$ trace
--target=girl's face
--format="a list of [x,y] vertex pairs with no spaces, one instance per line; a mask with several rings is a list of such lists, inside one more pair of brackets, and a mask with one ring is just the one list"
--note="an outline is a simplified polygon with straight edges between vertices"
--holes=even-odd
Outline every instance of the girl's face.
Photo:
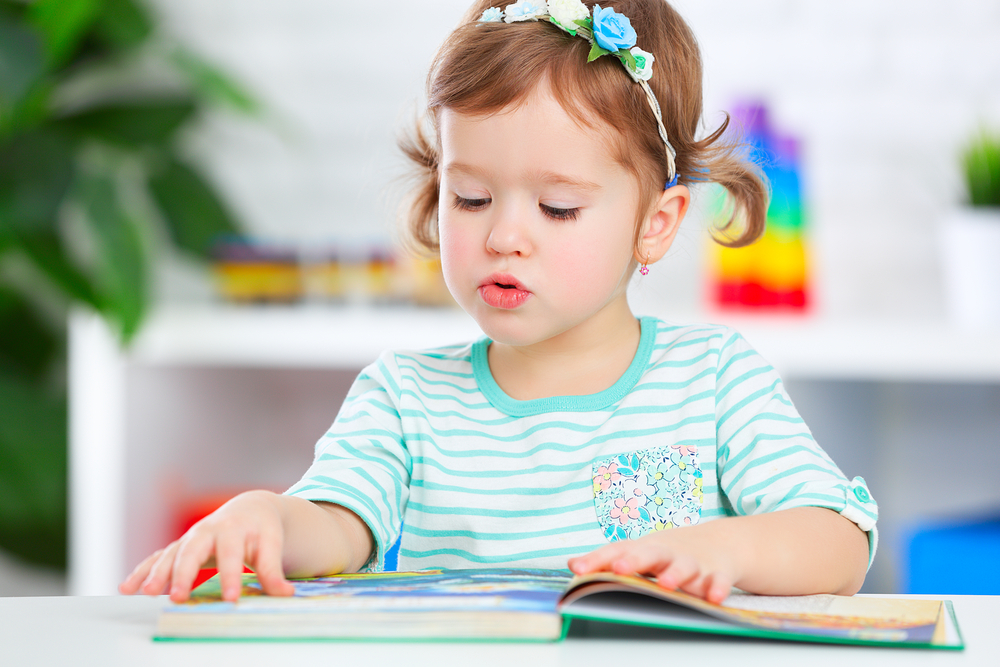
[[603,133],[577,123],[543,85],[520,107],[490,116],[468,116],[445,108],[440,115],[441,160],[439,214],[439,233],[444,279],[453,296],[493,341],[514,346],[534,345],[572,331],[592,336],[612,332],[614,327],[635,325],[624,296],[631,268],[639,188],[633,176],[613,160]]

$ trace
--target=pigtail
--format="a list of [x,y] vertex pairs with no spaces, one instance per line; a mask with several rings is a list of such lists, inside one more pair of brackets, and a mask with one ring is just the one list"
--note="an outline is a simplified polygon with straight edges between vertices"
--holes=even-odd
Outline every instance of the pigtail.
[[724,224],[717,225],[711,230],[713,239],[722,246],[737,248],[751,244],[764,234],[770,195],[768,184],[763,174],[756,165],[744,157],[747,151],[739,142],[727,139],[726,135],[731,119],[727,113],[725,120],[717,130],[707,137],[691,144],[691,155],[695,177],[690,180],[714,182],[726,189],[729,197],[728,218]]
[[408,197],[402,203],[400,215],[406,244],[412,249],[422,254],[436,254],[439,250],[439,240],[437,230],[437,221],[439,190],[439,155],[436,143],[428,135],[425,123],[419,118],[414,124],[410,132],[402,134],[397,142],[400,149],[413,165],[413,186]]

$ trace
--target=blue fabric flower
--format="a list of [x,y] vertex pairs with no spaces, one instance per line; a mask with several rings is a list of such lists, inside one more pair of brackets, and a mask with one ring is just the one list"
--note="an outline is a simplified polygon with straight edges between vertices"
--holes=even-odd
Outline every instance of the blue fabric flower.
[[612,9],[602,9],[599,5],[595,5],[593,11],[593,35],[595,40],[600,47],[613,53],[621,49],[629,49],[636,44],[637,36],[635,31],[632,27],[629,19],[625,16],[616,12]]
[[537,20],[538,17],[547,14],[547,8],[545,0],[519,0],[515,3],[508,6],[505,11],[504,22],[509,23],[531,20]]
[[496,7],[490,7],[483,12],[480,19],[481,22],[501,22],[503,19],[503,11]]

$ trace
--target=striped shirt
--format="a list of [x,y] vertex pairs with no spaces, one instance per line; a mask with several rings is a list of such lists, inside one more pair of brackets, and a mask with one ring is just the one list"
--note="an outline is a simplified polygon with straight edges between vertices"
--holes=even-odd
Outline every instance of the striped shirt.
[[630,367],[612,387],[592,395],[513,400],[494,382],[487,359],[489,340],[419,352],[387,351],[357,377],[332,427],[317,444],[313,464],[287,494],[342,505],[357,513],[369,527],[378,547],[369,567],[380,570],[387,550],[402,533],[398,569],[493,567],[566,568],[567,558],[588,552],[612,540],[635,538],[652,531],[733,516],[806,506],[826,507],[838,512],[869,532],[870,550],[874,555],[877,507],[861,477],[849,481],[817,444],[788,397],[777,373],[733,330],[717,325],[676,326],[642,317],[640,343]]

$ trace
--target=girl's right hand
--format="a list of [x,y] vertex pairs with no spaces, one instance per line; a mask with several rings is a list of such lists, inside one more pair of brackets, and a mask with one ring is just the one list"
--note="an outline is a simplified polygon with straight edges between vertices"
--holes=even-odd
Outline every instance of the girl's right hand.
[[216,567],[219,573],[224,601],[238,600],[242,586],[243,564],[253,569],[266,595],[292,596],[295,587],[285,578],[283,567],[284,529],[279,495],[266,491],[250,491],[237,496],[197,523],[180,538],[142,561],[120,585],[119,592],[130,595],[140,592],[147,595],[161,595],[169,591],[170,599],[176,603],[187,601],[199,570],[204,567]]

